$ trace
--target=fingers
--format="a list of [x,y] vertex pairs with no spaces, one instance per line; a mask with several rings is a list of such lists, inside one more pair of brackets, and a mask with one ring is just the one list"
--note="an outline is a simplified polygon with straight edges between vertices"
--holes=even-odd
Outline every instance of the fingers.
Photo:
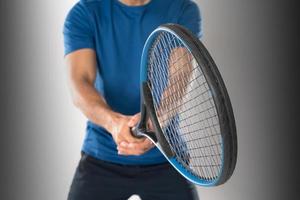
[[121,142],[124,141],[128,143],[140,142],[144,141],[144,138],[138,138],[134,137],[131,131],[131,128],[135,126],[138,122],[140,118],[140,114],[137,114],[133,116],[125,116],[121,119],[123,120],[119,122],[119,126],[120,128],[117,134],[116,133],[114,139],[117,145]]
[[131,128],[136,126],[139,122],[141,117],[140,113],[131,117],[127,116],[123,118],[121,119],[123,119],[119,124],[120,129],[118,133],[113,136],[118,148],[118,153],[122,155],[140,155],[144,153],[150,149],[154,146],[150,140],[145,137],[141,138],[137,138],[132,135]]
[[128,143],[137,143],[142,142],[146,139],[144,138],[138,138],[133,136],[131,130],[131,128],[129,127],[124,127],[124,128],[119,135],[119,141],[126,141]]
[[154,147],[154,145],[148,138],[143,141],[144,142],[137,143],[133,143],[121,142],[119,146],[118,144],[117,150],[118,148],[118,154],[123,155],[139,155],[143,154],[149,150],[153,147]]
[[140,120],[140,115],[141,117],[140,113],[139,113],[135,115],[131,117],[130,118],[128,122],[127,121],[127,125],[128,127],[125,126],[123,131],[122,129],[122,133],[121,135],[126,142],[131,143],[143,142],[146,139],[144,138],[137,138],[132,135],[131,128],[137,125],[137,124]]

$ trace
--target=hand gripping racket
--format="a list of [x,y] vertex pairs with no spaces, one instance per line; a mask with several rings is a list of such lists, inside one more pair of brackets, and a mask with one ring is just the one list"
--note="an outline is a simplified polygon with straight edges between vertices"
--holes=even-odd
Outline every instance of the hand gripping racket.
[[[215,186],[225,183],[231,176],[235,168],[237,156],[237,140],[235,122],[230,100],[223,81],[217,67],[206,49],[200,41],[187,30],[179,25],[171,24],[167,24],[159,27],[151,33],[144,46],[141,62],[141,119],[138,125],[132,129],[133,135],[137,137],[147,137],[153,142],[172,165],[177,170],[187,179],[196,184],[204,186]],[[147,128],[150,120],[154,130],[154,132]]]

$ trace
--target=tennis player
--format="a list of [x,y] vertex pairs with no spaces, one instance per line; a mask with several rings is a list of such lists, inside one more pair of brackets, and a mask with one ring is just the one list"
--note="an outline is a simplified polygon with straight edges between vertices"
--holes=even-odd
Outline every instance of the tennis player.
[[142,200],[197,200],[198,196],[195,187],[184,179],[170,166],[165,158],[153,144],[147,139],[138,139],[131,136],[130,128],[135,126],[139,120],[140,98],[140,85],[139,80],[140,62],[143,46],[150,33],[161,24],[170,23],[176,23],[184,26],[200,37],[201,33],[201,20],[199,10],[195,2],[188,0],[80,0],[70,11],[65,21],[64,28],[64,41],[69,83],[74,105],[80,109],[88,119],[85,138],[82,149],[82,156],[75,173],[67,200],[126,200],[133,194],[138,194]]

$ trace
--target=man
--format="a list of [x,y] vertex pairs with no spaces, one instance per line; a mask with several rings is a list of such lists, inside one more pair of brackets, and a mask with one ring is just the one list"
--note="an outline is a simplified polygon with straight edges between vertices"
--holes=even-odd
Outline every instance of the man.
[[66,19],[64,27],[64,36],[65,52],[68,69],[68,75],[73,102],[85,115],[89,119],[87,124],[86,135],[82,149],[82,156],[74,177],[68,197],[69,200],[100,200],[127,199],[133,194],[138,194],[143,200],[158,199],[169,200],[189,200],[198,199],[196,191],[193,185],[189,183],[174,170],[160,152],[147,138],[139,139],[132,137],[130,129],[139,122],[140,94],[139,74],[140,60],[143,46],[150,33],[161,24],[168,23],[175,23],[183,25],[200,37],[201,33],[200,27],[201,21],[198,6],[190,0],[81,0],[71,10]]

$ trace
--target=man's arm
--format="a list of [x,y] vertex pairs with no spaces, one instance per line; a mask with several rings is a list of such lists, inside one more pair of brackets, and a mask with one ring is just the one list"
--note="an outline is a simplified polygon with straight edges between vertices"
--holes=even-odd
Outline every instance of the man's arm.
[[76,51],[66,56],[67,67],[68,73],[68,81],[74,105],[80,109],[85,115],[89,119],[94,123],[103,127],[110,132],[112,131],[113,120],[117,118],[119,115],[111,110],[107,104],[104,99],[95,89],[94,84],[96,77],[97,68],[96,67],[96,61],[95,52],[91,49],[85,49]]
[[139,116],[127,116],[113,111],[108,105],[103,97],[97,91],[94,86],[94,84],[96,77],[97,67],[95,50],[89,49],[81,49],[71,53],[66,56],[68,80],[74,105],[80,109],[89,120],[98,125],[106,129],[112,136],[118,146],[118,148],[122,146],[120,153],[131,155],[138,155],[144,153],[150,146],[148,140],[135,138],[131,135],[130,128],[139,122]]

